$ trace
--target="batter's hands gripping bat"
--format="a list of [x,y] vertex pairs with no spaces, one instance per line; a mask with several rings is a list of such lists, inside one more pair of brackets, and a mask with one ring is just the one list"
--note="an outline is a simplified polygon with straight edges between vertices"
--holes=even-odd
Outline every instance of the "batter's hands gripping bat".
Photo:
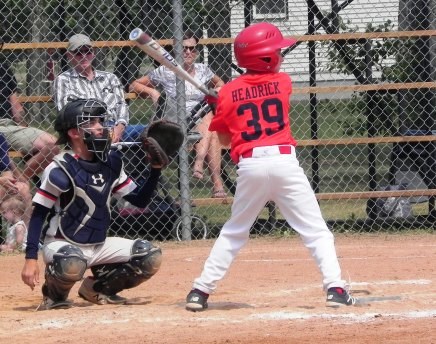
[[199,90],[205,94],[210,96],[217,97],[217,93],[214,89],[209,89],[203,84],[199,82],[195,79],[186,71],[183,68],[175,59],[170,53],[165,50],[162,46],[146,33],[139,28],[135,28],[129,35],[129,39],[136,42],[136,43],[141,50],[161,64],[165,66],[171,70],[181,79],[189,82],[193,85]]

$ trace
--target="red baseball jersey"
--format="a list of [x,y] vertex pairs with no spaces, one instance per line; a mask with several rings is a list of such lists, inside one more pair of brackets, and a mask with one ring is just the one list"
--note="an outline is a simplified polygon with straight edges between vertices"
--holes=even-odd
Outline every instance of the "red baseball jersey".
[[226,84],[219,91],[216,113],[208,130],[231,134],[231,157],[234,162],[238,163],[240,155],[256,147],[278,145],[291,145],[296,146],[296,142],[292,135],[289,120],[290,98],[292,91],[292,81],[288,74],[282,72],[278,73],[256,74],[245,74]]

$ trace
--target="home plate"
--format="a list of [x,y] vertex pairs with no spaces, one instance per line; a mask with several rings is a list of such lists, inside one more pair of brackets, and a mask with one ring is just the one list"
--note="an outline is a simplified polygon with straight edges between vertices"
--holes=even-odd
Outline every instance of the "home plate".
[[356,299],[356,303],[355,304],[356,306],[360,305],[364,305],[368,304],[372,302],[394,301],[395,301],[403,299],[400,297],[402,296],[388,296],[384,297],[360,297]]

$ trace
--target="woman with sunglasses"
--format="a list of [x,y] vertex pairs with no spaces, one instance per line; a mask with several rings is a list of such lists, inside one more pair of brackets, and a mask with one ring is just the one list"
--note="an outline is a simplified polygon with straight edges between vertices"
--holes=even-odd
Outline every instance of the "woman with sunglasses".
[[[193,177],[199,179],[203,179],[204,175],[204,164],[206,163],[210,173],[211,181],[213,185],[212,194],[212,198],[225,198],[227,197],[220,174],[221,158],[221,152],[216,134],[209,131],[208,128],[213,115],[210,111],[202,120],[195,129],[201,134],[202,138],[195,146],[196,155],[193,167]],[[175,103],[176,95],[176,74],[164,66],[160,66],[144,76],[134,81],[130,87],[130,91],[137,93],[140,97],[147,98],[151,98],[156,105],[162,91],[164,91],[169,101]],[[205,64],[196,62],[199,55],[197,47],[199,40],[192,31],[188,30],[183,37],[183,67],[192,76],[209,88],[213,88],[218,89],[224,85],[223,80],[218,76]],[[188,82],[185,82],[186,102],[186,113],[189,114],[198,104],[204,100],[204,94]],[[169,111],[165,113],[165,117],[173,121],[177,121],[177,115],[173,112]]]

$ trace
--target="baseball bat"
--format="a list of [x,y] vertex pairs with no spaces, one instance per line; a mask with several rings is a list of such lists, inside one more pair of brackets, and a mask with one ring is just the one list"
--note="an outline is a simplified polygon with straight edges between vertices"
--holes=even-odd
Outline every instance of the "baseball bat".
[[195,79],[186,71],[183,68],[175,59],[170,53],[165,50],[162,46],[146,33],[139,28],[135,28],[129,35],[129,39],[136,42],[137,46],[147,54],[161,64],[165,66],[175,73],[180,79],[187,81],[199,90],[205,94],[216,97],[217,95],[216,91],[212,89],[208,89],[205,85],[199,82]]

